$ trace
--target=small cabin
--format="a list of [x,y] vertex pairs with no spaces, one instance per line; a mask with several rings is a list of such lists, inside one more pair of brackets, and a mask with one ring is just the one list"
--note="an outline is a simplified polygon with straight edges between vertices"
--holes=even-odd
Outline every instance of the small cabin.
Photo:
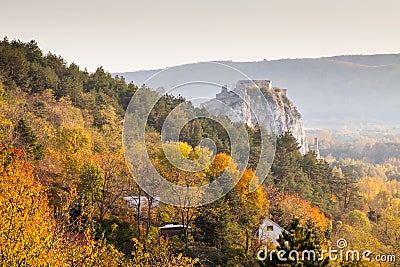
[[[176,235],[176,236],[181,237],[184,235],[184,226],[179,224],[166,224],[166,225],[159,227],[162,236],[170,238]],[[190,225],[186,228],[191,229]]]
[[269,219],[265,219],[262,224],[258,230],[258,238],[264,242],[270,242],[274,244],[274,245],[278,245],[278,244],[277,240],[282,233],[287,231],[276,223]]

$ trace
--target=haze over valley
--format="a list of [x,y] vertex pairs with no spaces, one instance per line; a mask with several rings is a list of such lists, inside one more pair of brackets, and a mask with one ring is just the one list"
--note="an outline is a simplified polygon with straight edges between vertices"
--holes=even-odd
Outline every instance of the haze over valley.
[[[399,123],[400,106],[398,102],[400,95],[400,54],[388,54],[384,55],[366,55],[340,56],[321,58],[299,59],[285,59],[269,61],[242,62],[222,61],[221,63],[234,67],[253,79],[267,79],[272,81],[273,86],[287,88],[289,97],[298,108],[303,117],[304,122],[307,128],[323,128],[336,129],[354,124],[391,126]],[[143,84],[147,79],[160,70],[147,70],[134,72],[115,73],[139,85]],[[196,64],[187,64],[172,68],[176,75],[171,75],[170,84],[174,84],[180,76],[191,77]],[[190,99],[197,94],[186,91],[184,96]],[[210,97],[216,97],[211,92],[203,93]]]

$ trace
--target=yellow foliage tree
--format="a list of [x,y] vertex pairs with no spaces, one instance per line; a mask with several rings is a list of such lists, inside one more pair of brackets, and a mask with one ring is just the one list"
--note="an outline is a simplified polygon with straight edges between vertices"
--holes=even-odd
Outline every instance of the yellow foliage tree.
[[55,225],[49,213],[48,202],[43,186],[34,178],[32,165],[25,161],[21,153],[17,150],[1,146],[0,151],[0,266],[31,266],[54,265],[59,261],[54,250],[53,233]]
[[217,178],[227,169],[229,164],[231,160],[231,157],[228,155],[224,153],[220,153],[216,155],[209,169],[210,169],[210,172],[213,178]]
[[50,213],[45,187],[33,176],[33,166],[25,160],[21,152],[15,149],[2,146],[0,150],[0,266],[121,266],[123,259],[123,254],[101,240],[95,241],[90,234],[89,230],[83,234],[65,231],[56,227],[56,222]]

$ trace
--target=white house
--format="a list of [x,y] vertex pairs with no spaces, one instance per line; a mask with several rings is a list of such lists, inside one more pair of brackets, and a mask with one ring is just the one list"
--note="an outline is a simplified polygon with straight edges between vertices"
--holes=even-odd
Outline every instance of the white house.
[[278,245],[277,241],[282,232],[286,232],[287,231],[276,223],[269,219],[265,219],[260,227],[259,226],[258,233],[258,238],[265,242],[270,242],[274,244],[274,245]]

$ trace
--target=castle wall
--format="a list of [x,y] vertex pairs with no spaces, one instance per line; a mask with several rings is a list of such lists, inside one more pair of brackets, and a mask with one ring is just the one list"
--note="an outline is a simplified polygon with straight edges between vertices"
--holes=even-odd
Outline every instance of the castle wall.
[[272,82],[269,80],[239,80],[236,85],[236,89],[241,89],[254,87],[254,85],[258,86],[260,88],[267,88],[271,89],[272,87]]

